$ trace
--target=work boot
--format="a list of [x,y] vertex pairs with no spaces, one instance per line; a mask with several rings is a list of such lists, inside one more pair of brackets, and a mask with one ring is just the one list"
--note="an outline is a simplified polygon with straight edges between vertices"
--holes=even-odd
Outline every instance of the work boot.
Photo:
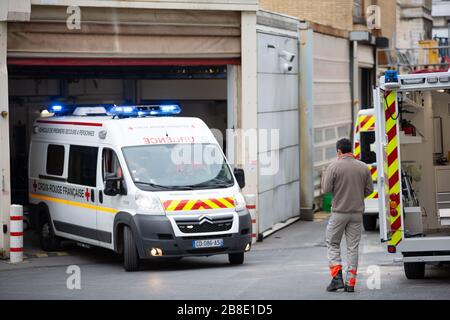
[[344,282],[343,279],[342,270],[339,270],[336,275],[332,278],[331,283],[327,286],[326,290],[329,292],[333,292],[339,290],[337,289],[341,289],[345,288]]
[[356,279],[357,275],[357,270],[355,269],[349,269],[347,275],[347,282],[345,285],[344,291],[347,292],[351,293],[355,292]]
[[353,293],[355,292],[355,288],[354,286],[346,285],[345,284],[344,291],[349,293]]

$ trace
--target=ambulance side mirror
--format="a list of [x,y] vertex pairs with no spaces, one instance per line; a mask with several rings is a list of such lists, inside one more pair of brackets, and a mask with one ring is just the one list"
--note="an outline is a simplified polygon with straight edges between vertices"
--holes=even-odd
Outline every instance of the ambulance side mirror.
[[234,174],[239,186],[241,189],[245,187],[245,174],[243,169],[235,168],[234,169]]
[[123,178],[118,177],[114,174],[107,174],[105,178],[105,183],[104,194],[110,196],[115,196],[119,194],[121,194],[121,190],[120,186],[122,179]]

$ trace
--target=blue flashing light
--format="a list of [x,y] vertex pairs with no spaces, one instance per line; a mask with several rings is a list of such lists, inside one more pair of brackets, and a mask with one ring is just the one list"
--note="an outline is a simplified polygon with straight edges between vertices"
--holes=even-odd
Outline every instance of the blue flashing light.
[[399,81],[398,78],[398,74],[397,70],[389,70],[385,71],[385,83],[397,83]]
[[60,115],[64,114],[66,110],[65,109],[62,105],[58,105],[56,104],[48,107],[47,110],[50,113],[52,113],[56,115]]
[[115,107],[111,108],[109,112],[115,117],[121,118],[132,117],[137,117],[139,116],[139,112],[137,108],[134,106],[113,106]]
[[159,109],[161,115],[177,115],[181,113],[181,109],[179,105],[161,105]]
[[167,105],[140,105],[136,106],[137,110],[138,117],[155,116],[172,116],[177,115],[181,113],[181,109],[179,105],[173,104]]

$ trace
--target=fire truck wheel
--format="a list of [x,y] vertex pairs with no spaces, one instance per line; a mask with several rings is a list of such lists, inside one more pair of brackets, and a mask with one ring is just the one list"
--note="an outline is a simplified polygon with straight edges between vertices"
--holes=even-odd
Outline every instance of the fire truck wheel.
[[41,248],[45,251],[55,251],[59,249],[60,245],[60,238],[55,235],[51,221],[51,219],[48,213],[42,213],[40,217],[40,225],[39,232]]
[[363,217],[363,222],[364,230],[369,231],[374,231],[376,230],[377,220],[377,216],[373,215],[368,215],[364,214]]
[[404,265],[404,269],[407,279],[423,279],[425,275],[425,263],[421,262],[405,262]]
[[123,247],[124,269],[129,272],[135,271],[139,271],[139,256],[132,231],[129,226],[125,226],[123,230],[123,242],[124,240]]
[[244,260],[244,254],[243,252],[241,253],[232,253],[228,255],[229,259],[229,263],[232,265],[239,265],[243,264]]

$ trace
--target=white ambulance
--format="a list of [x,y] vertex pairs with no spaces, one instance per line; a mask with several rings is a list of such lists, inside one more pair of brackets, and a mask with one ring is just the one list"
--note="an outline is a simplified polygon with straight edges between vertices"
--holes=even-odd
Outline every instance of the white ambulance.
[[29,198],[36,220],[43,250],[56,250],[62,238],[111,249],[123,255],[125,271],[138,271],[140,259],[164,257],[205,256],[217,254],[228,254],[230,264],[243,264],[245,251],[249,251],[251,244],[251,218],[240,190],[245,184],[243,169],[231,169],[216,139],[203,121],[197,118],[177,117],[169,116],[181,112],[178,105],[153,106],[125,106],[113,107],[108,113],[104,107],[78,107],[69,116],[62,105],[50,107],[51,117],[40,117],[34,123],[29,160]]

